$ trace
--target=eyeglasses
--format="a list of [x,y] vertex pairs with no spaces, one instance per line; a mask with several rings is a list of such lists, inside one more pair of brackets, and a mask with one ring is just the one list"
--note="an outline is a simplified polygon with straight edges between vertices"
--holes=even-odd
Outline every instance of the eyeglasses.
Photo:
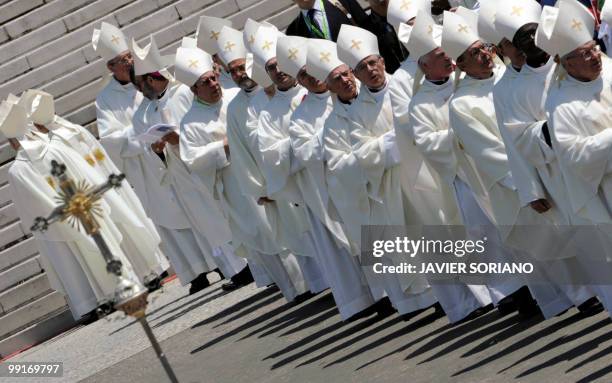
[[595,59],[599,57],[601,50],[600,46],[599,45],[595,45],[589,48],[588,48],[567,56],[566,59],[570,59],[580,58],[584,61],[587,62]]

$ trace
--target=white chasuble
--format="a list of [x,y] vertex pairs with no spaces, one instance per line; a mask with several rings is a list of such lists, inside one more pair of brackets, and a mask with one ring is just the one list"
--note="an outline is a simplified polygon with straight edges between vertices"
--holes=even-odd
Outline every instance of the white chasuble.
[[133,115],[143,99],[142,93],[138,92],[136,88],[131,83],[125,84],[121,84],[113,77],[110,81],[100,92],[97,96],[95,101],[98,133],[100,141],[117,167],[123,172],[124,170],[123,161],[127,160],[121,156],[121,151],[126,142],[128,129],[132,124]]

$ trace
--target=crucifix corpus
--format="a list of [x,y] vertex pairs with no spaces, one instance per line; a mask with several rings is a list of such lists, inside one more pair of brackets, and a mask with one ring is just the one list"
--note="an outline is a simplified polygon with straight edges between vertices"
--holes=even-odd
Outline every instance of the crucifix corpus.
[[124,174],[111,174],[106,182],[98,186],[90,186],[85,181],[77,183],[66,175],[66,166],[53,160],[51,174],[56,181],[61,191],[57,197],[60,203],[51,213],[48,217],[37,217],[30,230],[43,232],[52,224],[56,222],[67,222],[74,227],[82,228],[95,242],[105,260],[107,272],[115,275],[118,281],[115,290],[113,300],[115,308],[122,311],[126,314],[134,317],[140,322],[170,381],[174,383],[178,381],[169,363],[147,321],[145,312],[147,305],[148,290],[128,277],[122,275],[122,262],[115,258],[100,232],[100,227],[96,220],[96,216],[101,216],[101,209],[98,204],[104,193],[112,189],[121,187],[121,183],[125,178]]

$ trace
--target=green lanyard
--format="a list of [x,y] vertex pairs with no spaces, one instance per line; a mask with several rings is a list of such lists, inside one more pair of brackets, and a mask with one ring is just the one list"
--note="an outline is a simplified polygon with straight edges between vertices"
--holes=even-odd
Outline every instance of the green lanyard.
[[323,31],[320,30],[316,25],[312,24],[308,16],[304,17],[305,20],[310,31],[316,35],[320,38],[331,40],[331,39],[327,22],[326,13],[324,7],[323,1],[319,0],[319,8],[323,15],[322,20],[323,18]]

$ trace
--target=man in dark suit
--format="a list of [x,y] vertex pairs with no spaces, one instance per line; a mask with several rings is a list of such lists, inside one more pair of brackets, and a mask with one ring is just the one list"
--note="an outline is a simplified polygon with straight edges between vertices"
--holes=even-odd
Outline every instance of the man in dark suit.
[[387,21],[387,11],[389,0],[369,0],[370,8],[370,22],[373,29],[371,31],[377,36],[380,54],[384,59],[387,73],[393,74],[401,64],[408,56],[408,52],[399,40],[396,32],[392,26]]
[[293,0],[300,9],[300,12],[296,19],[289,25],[286,31],[286,35],[294,35],[309,38],[317,38],[330,40],[335,42],[342,24],[351,24],[368,30],[372,30],[371,24],[366,13],[356,0]]

